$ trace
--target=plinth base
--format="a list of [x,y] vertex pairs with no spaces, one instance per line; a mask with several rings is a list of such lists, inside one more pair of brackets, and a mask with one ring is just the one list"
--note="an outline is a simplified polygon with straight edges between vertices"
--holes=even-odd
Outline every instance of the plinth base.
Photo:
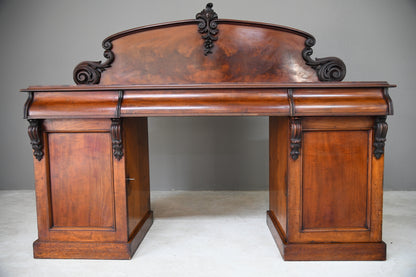
[[36,240],[33,244],[34,258],[53,259],[109,259],[124,260],[131,259],[143,239],[153,223],[153,212],[149,211],[143,220],[141,225],[136,228],[136,233],[132,236],[128,242],[77,242],[55,241],[44,241]]
[[357,243],[288,243],[284,237],[283,232],[279,229],[277,221],[272,212],[268,211],[267,214],[267,224],[277,245],[282,256],[285,261],[312,261],[339,260],[337,261],[358,260],[366,261],[373,260],[386,260],[386,245],[383,241],[379,242]]

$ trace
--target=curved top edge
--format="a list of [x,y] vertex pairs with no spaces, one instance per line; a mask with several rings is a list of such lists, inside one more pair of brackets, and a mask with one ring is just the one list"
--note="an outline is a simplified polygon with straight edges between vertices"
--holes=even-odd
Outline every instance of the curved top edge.
[[[178,26],[185,25],[198,24],[198,20],[194,19],[183,20],[160,23],[138,27],[119,32],[109,36],[103,40],[103,44],[110,42],[123,37],[133,34],[161,28]],[[311,34],[297,29],[285,26],[268,23],[241,20],[229,19],[219,19],[215,21],[220,24],[230,24],[246,26],[260,27],[264,28],[271,29],[288,32],[302,36],[306,38],[315,38]]]

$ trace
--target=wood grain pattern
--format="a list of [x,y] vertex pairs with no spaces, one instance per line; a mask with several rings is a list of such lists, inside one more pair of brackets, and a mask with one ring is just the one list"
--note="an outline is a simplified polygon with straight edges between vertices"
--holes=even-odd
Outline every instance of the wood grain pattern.
[[367,161],[369,156],[368,149],[369,131],[327,131],[325,132],[304,132],[303,137],[304,145],[303,149],[302,196],[302,231],[325,230],[368,229],[368,210],[367,203],[369,191],[368,178],[368,165]]
[[140,91],[136,92],[132,91],[125,92],[121,112],[122,116],[172,116],[219,115],[267,115],[271,114],[280,115],[287,114],[289,109],[286,97],[286,92],[283,90],[270,90],[266,92],[260,92],[253,90],[232,90],[228,91],[218,90],[209,90],[205,89],[200,91],[185,91],[179,90],[171,92],[157,91]]
[[[289,208],[289,222],[288,241],[293,243],[300,242],[379,242],[381,229],[377,227],[381,223],[382,217],[373,215],[374,203],[370,204],[373,199],[374,185],[370,173],[374,165],[371,161],[371,155],[374,118],[355,117],[350,120],[346,117],[338,118],[319,118],[304,120],[302,145],[301,163],[289,163]],[[373,240],[376,236],[379,240]]]
[[[250,116],[350,116],[361,115],[389,115],[389,105],[384,96],[382,87],[372,87],[389,84],[366,84],[370,87],[356,88],[357,83],[344,86],[340,85],[324,87],[305,84],[305,89],[293,84],[279,85],[257,86],[253,84],[245,88],[240,85],[204,85],[161,87],[136,86],[128,87],[99,87],[103,89],[89,91],[84,88],[65,87],[31,88],[34,98],[28,112],[28,119],[52,118],[116,118],[120,115],[124,117],[167,116],[207,116],[211,115],[224,116],[235,116],[239,115]],[[120,91],[124,91],[120,100]],[[291,92],[291,100],[287,91]]]
[[125,118],[123,121],[123,137],[126,155],[126,180],[128,220],[128,233],[130,237],[133,234],[144,216],[150,211],[150,187],[149,164],[147,125],[147,118]]
[[369,238],[373,241],[382,241],[382,230],[383,208],[383,201],[384,169],[384,155],[378,159],[374,156],[372,156],[371,161],[371,197],[368,204],[371,205],[371,217],[370,228],[372,231]]
[[111,141],[109,133],[55,133],[48,135],[50,165],[50,177],[52,213],[53,223],[52,228],[59,227],[76,227],[93,228],[97,227],[115,229],[114,206],[114,189],[112,172]]
[[[50,240],[49,229],[52,224],[50,213],[50,197],[49,166],[49,159],[44,158],[40,161],[33,157],[34,169],[35,190],[36,198],[37,224],[38,232],[38,236],[40,240]],[[44,148],[44,154],[48,157],[48,145],[46,144]],[[44,142],[46,139],[46,134],[42,132],[43,140]],[[44,121],[42,125],[42,129],[45,129],[46,122]]]
[[[66,258],[123,259],[131,258],[153,222],[149,204],[149,196],[147,138],[147,122],[145,118],[126,119],[128,130],[123,132],[130,159],[127,166],[124,157],[119,160],[113,158],[110,131],[111,119],[45,119],[42,125],[45,144],[45,158],[35,164],[36,191],[38,211],[38,222],[39,238],[34,245],[34,256],[40,258]],[[127,167],[137,174],[139,185],[133,189],[132,198],[127,196],[126,187],[126,172],[131,173]],[[135,144],[138,138],[140,144]],[[128,208],[130,213],[128,218]]]
[[[123,235],[123,225],[119,206],[123,207],[123,200],[115,199],[119,188],[115,185],[111,190],[107,184],[117,183],[112,173],[112,163],[111,148],[109,149],[105,137],[110,138],[109,129],[112,121],[106,119],[75,119],[65,120],[60,119],[56,120],[44,120],[43,124],[45,144],[45,163],[39,174],[44,174],[43,178],[35,181],[36,192],[45,200],[38,204],[42,207],[39,211],[40,220],[37,224],[43,235],[38,237],[42,241],[110,241],[119,240]],[[110,167],[110,172],[102,173],[97,166]],[[97,211],[97,218],[87,211],[91,208]],[[78,198],[72,198],[64,192],[78,194]],[[58,222],[58,226],[54,226],[54,212],[59,213],[55,218]],[[108,206],[101,209],[101,201],[105,201]],[[86,201],[82,203],[77,203],[79,196]],[[68,214],[68,218],[58,216],[63,213]],[[110,226],[108,217],[115,223]],[[70,181],[74,179],[78,179],[74,184]],[[50,157],[50,149],[54,154]],[[81,164],[87,168],[79,168]],[[103,182],[103,177],[108,180]],[[83,210],[85,214],[80,216]],[[111,155],[106,157],[106,153]],[[89,140],[85,138],[94,138]],[[73,141],[74,137],[78,138]]]
[[287,117],[270,117],[269,122],[269,177],[270,175],[269,184],[269,208],[271,212],[273,212],[279,223],[284,234],[286,234],[287,228],[287,185],[288,187],[287,178],[287,170],[288,154],[289,150],[288,146],[289,138],[289,123]]
[[48,92],[42,93],[34,93],[34,98],[32,103],[28,112],[28,118],[102,118],[115,117],[118,99],[118,91],[98,91],[94,93],[85,93],[77,91],[69,91],[64,93],[56,92],[52,93]]
[[262,82],[266,81],[285,82],[295,82],[318,81],[315,71],[305,63],[301,55],[306,39],[303,32],[290,32],[281,28],[273,28],[269,25],[250,25],[243,22],[233,21],[219,21],[221,31],[210,55],[205,56],[201,46],[201,39],[197,29],[197,20],[166,25],[162,28],[144,28],[138,32],[132,32],[126,36],[119,37],[115,36],[106,40],[111,41],[116,58],[110,67],[106,70],[101,79],[100,85],[129,84],[172,84],[234,82]]
[[365,90],[361,88],[357,89],[351,89],[295,89],[293,92],[295,111],[294,115],[303,116],[317,116],[335,114],[339,116],[346,115],[367,115],[388,114],[389,112],[388,104],[383,95],[383,89],[371,88]]
[[[377,160],[372,153],[372,146],[374,117],[309,117],[301,118],[302,132],[302,150],[297,160],[290,159],[289,142],[288,138],[290,131],[288,127],[291,118],[283,117],[270,117],[270,209],[268,213],[268,225],[285,260],[385,260],[385,244],[381,240],[382,204],[382,181],[383,159]],[[343,255],[337,251],[346,251]]]

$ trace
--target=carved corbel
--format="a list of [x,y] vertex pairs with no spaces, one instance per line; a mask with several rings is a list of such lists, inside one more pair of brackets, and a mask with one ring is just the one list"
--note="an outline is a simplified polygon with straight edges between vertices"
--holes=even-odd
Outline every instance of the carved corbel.
[[291,117],[290,120],[290,154],[293,160],[297,160],[300,154],[301,144],[301,133],[302,135],[301,119],[298,117]]
[[374,155],[378,160],[384,153],[384,148],[388,129],[388,125],[386,122],[386,116],[379,116],[381,117],[376,117],[375,121],[374,130],[374,140],[373,144],[374,148]]
[[42,128],[41,130],[42,121],[37,119],[30,119],[28,120],[30,124],[28,128],[28,133],[30,140],[31,145],[33,150],[33,154],[38,161],[41,161],[44,155],[43,149],[44,147],[42,137]]
[[219,31],[217,28],[217,24],[218,16],[212,8],[214,4],[209,3],[205,6],[207,7],[195,16],[198,21],[198,30],[201,34],[201,38],[204,39],[204,55],[206,56],[212,52],[211,50],[214,46],[213,42],[218,39],[216,36]]
[[113,154],[116,159],[120,161],[123,156],[123,147],[121,131],[121,121],[123,121],[119,118],[114,118],[110,120],[112,120],[111,129],[112,146],[113,150]]

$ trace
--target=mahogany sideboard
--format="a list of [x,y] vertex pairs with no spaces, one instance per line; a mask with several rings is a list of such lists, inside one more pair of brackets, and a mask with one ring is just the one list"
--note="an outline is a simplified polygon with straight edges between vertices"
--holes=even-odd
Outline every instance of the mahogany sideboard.
[[270,193],[267,223],[284,260],[386,260],[386,246],[382,239],[382,212],[384,147],[387,130],[386,116],[394,113],[388,89],[394,86],[384,82],[341,82],[346,74],[345,64],[338,57],[312,58],[315,39],[312,35],[295,29],[265,23],[220,19],[209,4],[193,19],[141,27],[114,34],[103,41],[105,62],[89,61],[79,63],[74,70],[75,86],[30,87],[21,91],[29,93],[23,115],[30,123],[28,131],[33,151],[38,229],[38,238],[33,245],[35,258],[130,259],[152,224],[153,216],[150,205],[148,135],[147,116],[269,116],[269,189]]

